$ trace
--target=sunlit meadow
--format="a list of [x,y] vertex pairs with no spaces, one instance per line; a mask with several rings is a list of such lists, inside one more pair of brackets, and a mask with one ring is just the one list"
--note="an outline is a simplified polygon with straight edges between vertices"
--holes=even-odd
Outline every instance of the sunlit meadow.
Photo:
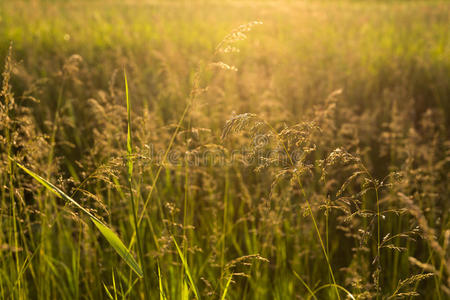
[[450,299],[450,3],[446,1],[126,1],[0,0],[0,278],[0,299],[418,299]]

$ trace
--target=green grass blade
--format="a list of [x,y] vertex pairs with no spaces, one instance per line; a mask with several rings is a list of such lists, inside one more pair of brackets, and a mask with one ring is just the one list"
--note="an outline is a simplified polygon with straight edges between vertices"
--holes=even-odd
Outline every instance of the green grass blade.
[[[316,294],[321,290],[331,287],[334,287],[341,290],[347,294],[350,299],[355,300],[355,297],[346,289],[340,285],[330,284],[326,284],[319,287],[313,291],[313,295],[315,298],[315,294]],[[310,296],[309,294],[307,299],[309,299],[311,298],[311,294]]]
[[87,210],[66,194],[61,190],[48,181],[27,168],[13,160],[16,164],[18,166],[28,174],[57,196],[63,199],[72,203],[90,217],[92,221],[102,234],[116,251],[135,272],[141,277],[143,276],[143,272],[131,254],[117,235],[109,228]]
[[138,264],[134,259],[123,243],[115,233],[109,228],[97,219],[91,218],[93,222],[110,244],[116,251],[127,263],[141,278],[143,276],[143,272]]
[[128,119],[127,126],[127,152],[128,160],[127,158],[128,166],[128,173],[130,180],[133,172],[133,161],[131,155],[132,155],[132,151],[131,130],[131,105],[129,99],[128,87],[127,78],[126,72],[124,70],[125,87],[126,95],[127,115],[127,121]]
[[32,256],[27,256],[18,275],[16,280],[10,293],[11,294],[12,294],[19,283],[20,280],[26,270],[29,266],[34,257],[38,251],[40,247],[40,245],[38,245],[34,251],[31,255]]
[[315,300],[318,300],[314,293],[309,286],[301,277],[297,272],[294,271],[296,270],[292,270],[292,271],[296,278],[300,280],[302,284],[303,284],[310,294]]
[[117,300],[117,291],[115,279],[114,270],[113,268],[112,273],[112,278],[113,286],[114,296],[114,300]]
[[[139,225],[137,219],[137,213],[135,200],[133,194],[132,184],[133,168],[132,148],[131,113],[131,103],[130,105],[128,86],[127,77],[125,69],[124,70],[125,90],[126,94],[127,116],[127,154],[128,176],[128,184],[132,208],[132,212],[135,230],[136,237],[138,244],[138,250],[140,262],[144,271],[145,271],[145,263],[143,251],[142,242],[140,238],[139,229]],[[145,298],[149,297],[148,293],[149,289],[147,282],[144,278],[144,294]],[[145,276],[142,274],[143,277]]]
[[95,218],[92,214],[80,205],[70,197],[68,196],[58,188],[48,181],[35,173],[19,163],[13,160],[17,166],[18,166],[24,171],[40,183],[50,191],[54,193],[58,197],[70,202],[80,209],[92,218]]
[[225,298],[227,294],[228,289],[232,279],[233,275],[234,274],[231,274],[227,282],[221,297],[221,300],[225,300]]
[[200,299],[196,286],[191,275],[189,267],[182,252],[179,247],[177,243],[175,238],[172,235],[172,240],[173,240],[180,258],[184,267],[185,271],[192,289],[193,289],[196,299]]
[[189,297],[189,287],[186,281],[183,278],[181,286],[182,289],[181,294],[181,298],[179,299],[184,300],[190,300]]
[[162,281],[160,269],[159,262],[157,263],[158,273],[159,288],[160,294],[160,300],[167,300],[167,299],[164,293]]
[[108,297],[112,300],[114,300],[114,299],[111,294],[104,282],[102,282],[103,284],[103,286],[105,290]]

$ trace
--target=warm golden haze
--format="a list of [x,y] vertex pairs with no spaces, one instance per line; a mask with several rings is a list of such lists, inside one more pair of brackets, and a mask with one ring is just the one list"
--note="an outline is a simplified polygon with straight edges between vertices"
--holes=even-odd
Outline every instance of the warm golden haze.
[[450,298],[450,219],[449,215],[450,127],[450,3],[443,1],[147,1],[0,1],[0,163],[0,299],[435,299],[442,300]]

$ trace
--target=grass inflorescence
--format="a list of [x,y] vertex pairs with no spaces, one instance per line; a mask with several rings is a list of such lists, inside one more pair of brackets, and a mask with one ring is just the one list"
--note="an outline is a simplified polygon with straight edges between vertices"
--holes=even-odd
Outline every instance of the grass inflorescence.
[[446,299],[450,297],[450,217],[448,174],[450,170],[449,109],[450,75],[448,14],[450,7],[446,2],[226,2],[118,3],[114,1],[75,2],[51,1],[8,1],[0,3],[0,56],[3,60],[0,94],[0,299],[414,299]]

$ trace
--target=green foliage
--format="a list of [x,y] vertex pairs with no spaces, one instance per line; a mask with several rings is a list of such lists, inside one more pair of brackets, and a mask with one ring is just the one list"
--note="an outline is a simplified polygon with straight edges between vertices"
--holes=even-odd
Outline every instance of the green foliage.
[[[0,1],[0,59],[5,59],[0,92],[0,299],[298,299],[397,299],[418,297],[443,300],[450,296],[450,210],[448,176],[450,169],[449,113],[450,109],[449,3],[444,1],[285,1],[215,2],[207,1],[18,1]],[[85,213],[99,230],[90,231]],[[124,245],[112,228],[130,243]]]
[[97,218],[71,198],[51,183],[38,175],[17,162],[14,163],[18,166],[28,174],[31,176],[46,188],[60,198],[73,204],[82,211],[89,216],[91,220],[97,228],[115,250],[124,260],[132,269],[137,274],[142,277],[143,275],[141,268],[134,259],[131,253],[127,249],[123,243],[117,235],[109,228]]

